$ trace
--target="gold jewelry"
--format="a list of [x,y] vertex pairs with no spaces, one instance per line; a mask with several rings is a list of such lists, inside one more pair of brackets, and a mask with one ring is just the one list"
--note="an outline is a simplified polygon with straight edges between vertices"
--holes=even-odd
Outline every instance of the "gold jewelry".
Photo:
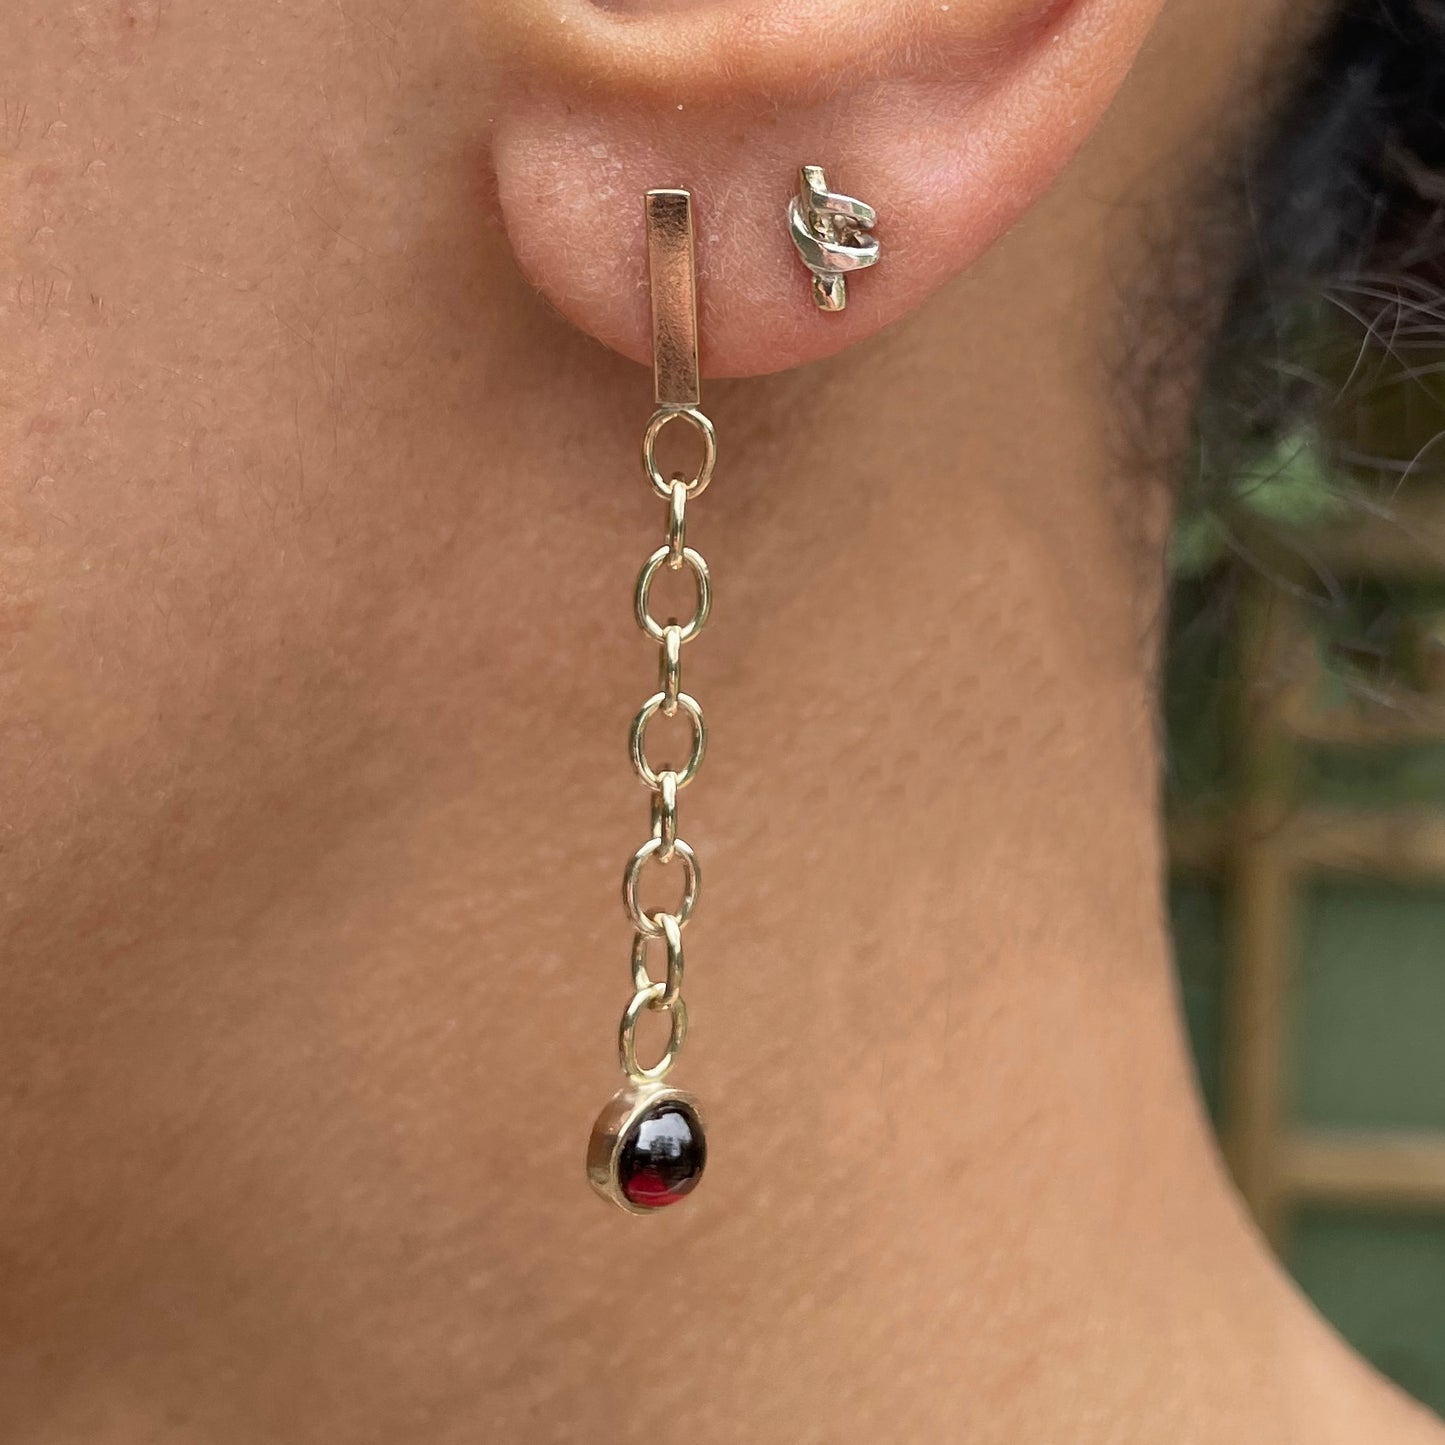
[[[634,593],[634,614],[641,631],[660,646],[658,689],[643,705],[632,722],[629,746],[634,771],[652,793],[652,835],[627,862],[622,887],[624,907],[634,928],[631,956],[632,996],[623,1014],[618,1035],[619,1062],[628,1082],[599,1114],[589,1141],[586,1173],[596,1192],[632,1214],[646,1214],[681,1199],[697,1185],[707,1158],[701,1111],[694,1097],[664,1083],[684,1044],[688,1025],[682,993],[684,966],[683,932],[695,909],[701,885],[701,869],[694,851],[677,833],[677,794],[694,779],[704,758],[708,734],[700,705],[681,689],[681,649],[701,632],[710,615],[712,592],[709,570],[701,554],[686,544],[687,503],[705,491],[716,463],[716,436],[711,422],[700,410],[695,261],[690,193],[683,190],[652,190],[646,195],[646,221],[651,297],[656,411],[643,434],[642,467],[655,492],[668,504],[667,540],[642,565]],[[704,452],[695,476],[664,478],[657,464],[656,445],[664,428],[679,420],[697,432]],[[651,588],[661,568],[692,572],[697,599],[691,619],[661,623],[651,614]],[[647,753],[648,725],[657,712],[671,718],[681,712],[691,725],[691,752],[682,767],[654,767]],[[674,911],[648,911],[640,900],[642,878],[648,867],[677,863],[682,875],[683,896]],[[666,1051],[656,1063],[644,1066],[637,1057],[636,1029],[643,1012],[666,1012],[671,1027]],[[664,946],[665,975],[653,981],[648,969],[648,954],[657,940]]]
[[807,165],[800,168],[798,191],[788,204],[789,232],[803,262],[813,274],[812,289],[816,306],[823,311],[842,311],[847,303],[845,274],[876,265],[880,254],[879,241],[868,233],[876,223],[875,209],[856,199],[829,191],[823,167]]

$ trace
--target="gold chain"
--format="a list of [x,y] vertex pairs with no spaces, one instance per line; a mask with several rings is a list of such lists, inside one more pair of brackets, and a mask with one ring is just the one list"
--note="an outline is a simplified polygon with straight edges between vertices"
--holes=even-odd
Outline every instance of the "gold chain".
[[[632,995],[620,1022],[618,1039],[620,1067],[633,1083],[659,1082],[671,1070],[686,1040],[687,1013],[682,994],[684,967],[683,931],[697,906],[702,872],[694,850],[678,835],[678,795],[698,774],[706,749],[708,730],[698,701],[682,689],[682,649],[699,635],[710,616],[712,587],[708,567],[702,555],[686,543],[687,505],[709,485],[716,459],[716,440],[711,421],[694,405],[664,405],[657,410],[645,431],[642,448],[643,468],[655,491],[668,505],[667,541],[650,555],[638,573],[633,609],[640,630],[659,646],[659,685],[634,717],[630,734],[630,753],[634,771],[651,793],[652,835],[632,856],[623,875],[623,903],[634,930],[631,954]],[[654,450],[667,423],[682,420],[696,430],[704,446],[703,460],[695,477],[663,479]],[[690,724],[692,743],[689,758],[680,768],[654,768],[647,755],[648,724],[659,711],[667,718],[682,713]],[[658,572],[664,567],[675,572],[690,570],[696,585],[696,605],[691,619],[661,623],[651,614],[651,590]],[[666,867],[675,863],[681,868],[683,892],[675,911],[644,911],[640,898],[642,877],[649,864]],[[644,1067],[637,1058],[636,1028],[643,1011],[666,1012],[671,1030],[666,1050],[656,1063]],[[666,975],[660,980],[652,979],[647,960],[654,940],[663,943]]]

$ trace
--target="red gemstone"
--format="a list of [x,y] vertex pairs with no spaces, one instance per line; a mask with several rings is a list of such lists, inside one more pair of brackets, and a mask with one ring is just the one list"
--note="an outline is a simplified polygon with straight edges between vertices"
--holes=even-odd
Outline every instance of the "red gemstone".
[[700,1122],[694,1110],[685,1102],[675,1099],[663,1102],[643,1115],[629,1130],[617,1159],[618,1183],[627,1200],[641,1208],[659,1208],[679,1201],[697,1185],[706,1161],[706,1145]]

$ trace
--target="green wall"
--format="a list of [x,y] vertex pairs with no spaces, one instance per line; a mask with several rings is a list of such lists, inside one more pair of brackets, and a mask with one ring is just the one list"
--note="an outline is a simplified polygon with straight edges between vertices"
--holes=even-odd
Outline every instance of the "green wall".
[[[1445,889],[1343,879],[1317,881],[1299,892],[1299,970],[1294,1000],[1293,1077],[1286,1081],[1296,1120],[1311,1127],[1445,1129]],[[1321,1310],[1358,1349],[1398,1382],[1445,1415],[1445,1215],[1309,1208],[1291,1219],[1286,1262]],[[1170,748],[1167,792],[1173,808],[1219,808],[1230,801],[1228,722],[1233,681],[1229,614],[1216,577],[1178,587],[1167,666],[1166,711]],[[1210,879],[1179,876],[1170,888],[1181,996],[1204,1095],[1213,1117],[1219,1117],[1223,1002],[1229,966],[1220,884]],[[1333,748],[1301,751],[1298,782],[1302,799],[1329,807],[1445,806],[1445,746],[1363,750]]]
[[[1299,1119],[1314,1126],[1445,1128],[1445,890],[1416,890],[1373,883],[1338,882],[1316,884],[1302,901],[1302,965],[1297,994],[1296,1074],[1290,1085]],[[1352,1344],[1401,1385],[1445,1415],[1445,1216],[1310,1208],[1293,1219],[1286,1261],[1306,1292]],[[1206,1100],[1217,1115],[1222,991],[1227,965],[1218,885],[1182,878],[1170,888],[1182,998]]]

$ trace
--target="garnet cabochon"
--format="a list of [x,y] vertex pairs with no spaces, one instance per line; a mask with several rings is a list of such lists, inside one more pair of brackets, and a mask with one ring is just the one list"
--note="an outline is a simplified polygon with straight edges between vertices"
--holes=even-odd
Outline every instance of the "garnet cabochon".
[[635,1079],[610,1099],[597,1118],[588,1141],[587,1176],[595,1192],[632,1215],[646,1215],[682,1199],[697,1186],[707,1159],[701,1106],[692,1095],[654,1080]]
[[667,1099],[648,1109],[633,1123],[622,1140],[616,1163],[618,1188],[634,1206],[644,1209],[660,1208],[675,1203],[692,1191],[700,1180],[706,1161],[706,1141],[697,1112],[683,1099]]

